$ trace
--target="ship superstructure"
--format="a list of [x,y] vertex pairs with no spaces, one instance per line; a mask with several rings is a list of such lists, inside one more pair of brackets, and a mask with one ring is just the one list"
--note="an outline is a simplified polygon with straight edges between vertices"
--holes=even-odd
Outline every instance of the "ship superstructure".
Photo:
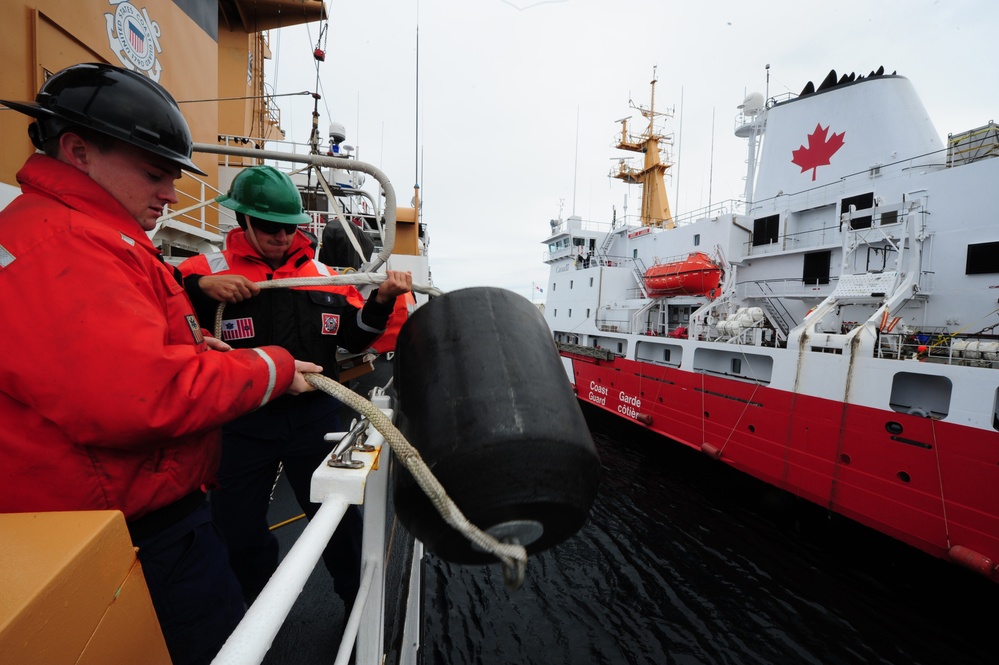
[[[740,107],[736,135],[747,139],[750,154],[745,201],[723,203],[700,215],[651,220],[644,204],[640,219],[597,224],[574,217],[552,221],[546,260],[551,268],[545,313],[579,398],[644,425],[789,492],[999,581],[999,319],[999,192],[999,129],[992,123],[941,139],[909,79],[880,69],[865,76],[829,74],[817,87],[810,82],[798,96],[766,100],[754,93]],[[635,174],[645,190],[663,185],[658,150]]]

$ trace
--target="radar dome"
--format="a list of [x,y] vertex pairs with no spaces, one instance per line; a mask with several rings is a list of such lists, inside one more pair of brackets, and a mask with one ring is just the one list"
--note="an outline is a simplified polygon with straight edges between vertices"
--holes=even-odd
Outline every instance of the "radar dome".
[[345,140],[346,136],[344,124],[337,122],[331,122],[329,128],[329,138],[336,144],[338,144]]
[[747,96],[742,104],[737,107],[738,109],[743,110],[745,115],[755,115],[761,112],[764,108],[764,98],[762,94],[758,92],[753,92]]

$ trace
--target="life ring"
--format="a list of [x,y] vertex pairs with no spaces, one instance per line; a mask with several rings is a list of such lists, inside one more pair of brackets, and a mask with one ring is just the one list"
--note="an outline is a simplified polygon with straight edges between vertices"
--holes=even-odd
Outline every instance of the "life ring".
[[910,407],[907,412],[908,414],[925,418],[929,418],[930,414],[927,410],[920,407]]

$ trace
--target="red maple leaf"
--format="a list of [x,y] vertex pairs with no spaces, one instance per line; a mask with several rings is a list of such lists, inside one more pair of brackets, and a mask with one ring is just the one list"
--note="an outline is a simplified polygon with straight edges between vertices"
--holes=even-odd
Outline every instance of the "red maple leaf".
[[823,128],[818,123],[814,132],[808,135],[808,149],[803,145],[797,149],[792,151],[792,163],[799,165],[802,173],[812,168],[812,181],[816,180],[816,173],[817,167],[830,164],[830,159],[843,145],[845,132],[834,134],[827,139],[828,127]]

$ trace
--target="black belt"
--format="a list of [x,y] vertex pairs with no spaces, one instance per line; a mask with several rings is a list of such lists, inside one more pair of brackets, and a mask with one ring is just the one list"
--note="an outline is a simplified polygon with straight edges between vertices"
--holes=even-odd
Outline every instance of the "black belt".
[[203,504],[206,498],[206,494],[199,490],[187,495],[178,500],[150,512],[128,523],[127,527],[133,542],[148,537],[173,525],[190,515]]

